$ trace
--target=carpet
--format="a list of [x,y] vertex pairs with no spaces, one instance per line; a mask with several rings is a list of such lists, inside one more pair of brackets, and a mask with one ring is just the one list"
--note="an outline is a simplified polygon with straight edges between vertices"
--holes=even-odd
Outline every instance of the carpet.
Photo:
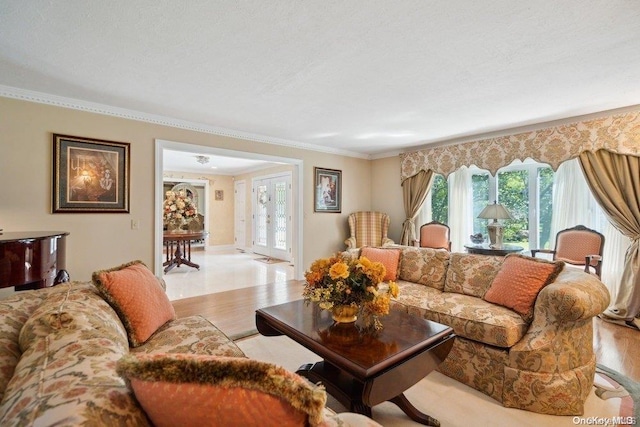
[[263,257],[261,258],[257,258],[254,260],[267,264],[271,264],[287,262],[287,261],[279,259],[268,257]]
[[[638,400],[640,389],[637,384],[619,373],[600,367],[595,380],[596,386],[587,399],[585,414],[579,417],[545,415],[504,407],[491,398],[438,372],[433,372],[407,391],[404,395],[420,410],[438,419],[443,427],[472,426],[525,426],[548,427],[584,425],[625,425],[617,420],[619,424],[611,423],[618,417],[637,417]],[[319,357],[285,336],[268,337],[257,335],[238,340],[237,344],[248,357],[276,364],[292,371],[296,370],[305,363],[319,361]],[[386,402],[373,408],[373,419],[386,427],[420,425],[407,418],[405,414],[393,404]],[[346,412],[345,408],[329,396],[328,406],[336,412]],[[621,384],[628,384],[628,389],[623,392]],[[597,397],[596,390],[601,394],[606,398]]]

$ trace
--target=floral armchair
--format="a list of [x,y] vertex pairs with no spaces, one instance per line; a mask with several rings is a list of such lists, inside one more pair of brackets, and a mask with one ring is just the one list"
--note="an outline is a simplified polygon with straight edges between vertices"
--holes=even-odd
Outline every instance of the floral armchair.
[[390,218],[386,213],[365,211],[351,213],[348,218],[348,222],[350,230],[350,237],[344,241],[348,249],[353,249],[365,246],[371,246],[378,247],[393,244],[395,242],[387,237],[390,222]]

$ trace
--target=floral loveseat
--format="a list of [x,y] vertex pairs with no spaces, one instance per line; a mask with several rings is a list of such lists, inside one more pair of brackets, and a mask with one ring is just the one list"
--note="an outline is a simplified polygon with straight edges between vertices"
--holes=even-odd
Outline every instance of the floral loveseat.
[[[56,426],[239,425],[351,425],[374,426],[378,424],[363,416],[347,413],[336,415],[325,407],[326,395],[323,389],[275,366],[248,359],[234,343],[201,315],[175,319],[175,313],[162,288],[163,283],[140,263],[135,262],[94,276],[94,283],[69,282],[52,288],[21,292],[0,301],[0,426]],[[124,287],[125,297],[105,287],[107,274],[129,273],[135,266],[134,287]],[[144,307],[129,311],[131,301],[141,296]],[[169,409],[173,418],[158,418],[158,412]],[[198,411],[206,418],[198,420],[192,416]],[[150,290],[139,294],[138,288]],[[141,318],[151,314],[151,320]]]
[[[457,335],[451,352],[439,367],[439,371],[492,397],[505,406],[553,415],[579,415],[583,413],[584,402],[592,387],[596,365],[592,339],[593,329],[592,318],[605,310],[609,301],[608,290],[595,276],[548,262],[522,256],[499,257],[449,252],[445,250],[399,246],[382,248],[362,248],[363,255],[397,269],[397,283],[401,293],[392,303],[396,308],[452,327]],[[556,270],[556,275],[532,295],[530,310],[518,312],[504,304],[487,301],[491,289],[500,277],[507,286],[517,282],[518,273],[507,269],[507,263],[537,267],[539,262]],[[507,289],[505,300],[517,297],[515,289]],[[536,281],[535,275],[525,272],[527,280]],[[347,251],[354,256],[359,251]]]

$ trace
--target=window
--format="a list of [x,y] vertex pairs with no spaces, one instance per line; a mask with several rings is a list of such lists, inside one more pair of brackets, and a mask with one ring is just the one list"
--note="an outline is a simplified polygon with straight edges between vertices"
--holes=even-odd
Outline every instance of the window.
[[[503,221],[505,243],[514,243],[526,247],[549,247],[551,223],[553,180],[554,174],[552,169],[547,165],[528,160],[524,162],[517,161],[510,165],[500,169],[496,177],[491,176],[489,172],[472,167],[471,188],[473,204],[472,214],[473,234],[480,233],[487,235],[487,220],[476,218],[483,208],[495,200],[504,205],[514,219]],[[437,174],[429,195],[432,219],[449,224],[449,188],[444,178]]]

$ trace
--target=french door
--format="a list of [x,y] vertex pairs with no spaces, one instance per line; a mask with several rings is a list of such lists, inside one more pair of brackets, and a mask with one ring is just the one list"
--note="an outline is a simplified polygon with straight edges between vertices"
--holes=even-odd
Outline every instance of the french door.
[[292,219],[291,206],[291,173],[281,175],[264,177],[260,177],[253,180],[252,191],[253,200],[252,204],[253,210],[252,220],[253,224],[252,249],[254,253],[289,261],[291,260],[291,243],[292,237],[291,223]]

